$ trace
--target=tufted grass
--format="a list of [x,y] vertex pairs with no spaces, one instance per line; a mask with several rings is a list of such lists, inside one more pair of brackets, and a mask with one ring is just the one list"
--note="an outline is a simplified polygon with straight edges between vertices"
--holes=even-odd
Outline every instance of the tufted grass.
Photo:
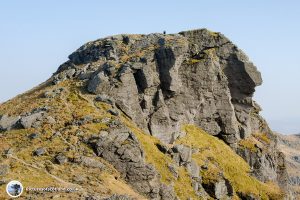
[[160,143],[160,141],[156,138],[150,135],[145,133],[140,129],[133,123],[128,119],[126,117],[122,117],[122,122],[134,133],[141,144],[145,153],[146,161],[154,166],[155,166],[156,170],[160,173],[162,181],[167,184],[168,184],[175,179],[174,178],[171,172],[168,167],[169,164],[172,163],[172,159],[160,151],[159,150],[156,145]]
[[239,146],[245,149],[247,149],[253,152],[257,153],[259,149],[258,149],[256,145],[257,143],[257,141],[252,137],[251,137],[244,139],[240,140],[238,144],[239,144]]
[[178,180],[176,180],[174,185],[174,189],[177,195],[180,199],[190,199],[188,198],[195,199],[202,199],[201,197],[197,196],[196,196],[195,192],[191,186],[192,186],[191,180],[189,175],[185,168],[181,167],[180,167],[178,172],[179,176]]
[[201,167],[207,163],[208,163],[207,172],[202,173],[203,177],[203,181],[215,181],[218,177],[218,173],[223,173],[226,178],[230,181],[234,189],[236,195],[237,192],[247,194],[252,194],[263,199],[282,199],[282,192],[276,184],[272,183],[263,183],[259,181],[255,178],[249,175],[250,169],[249,165],[239,156],[227,145],[221,140],[215,137],[210,135],[201,129],[193,125],[186,125],[182,128],[187,134],[186,136],[180,139],[177,143],[187,145],[191,147],[199,149],[199,152],[193,155],[193,160],[194,158]]
[[260,141],[266,144],[270,144],[271,143],[270,139],[266,133],[256,133],[252,135],[254,136],[254,137]]

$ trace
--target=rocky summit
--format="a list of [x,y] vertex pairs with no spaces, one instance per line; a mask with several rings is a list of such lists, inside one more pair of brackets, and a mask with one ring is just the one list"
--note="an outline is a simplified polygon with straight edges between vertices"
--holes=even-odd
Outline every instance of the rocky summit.
[[70,55],[69,60],[61,65],[51,78],[37,87],[0,105],[0,149],[1,153],[0,178],[1,198],[8,198],[4,192],[6,183],[12,179],[21,181],[25,187],[40,188],[51,187],[77,188],[70,192],[58,192],[24,191],[21,198],[28,199],[54,198],[59,199],[107,199],[111,200],[132,199],[153,199],[157,200],[194,199],[295,199],[290,182],[284,154],[279,151],[277,146],[278,136],[271,131],[266,122],[259,114],[261,108],[252,98],[256,86],[262,85],[261,74],[244,53],[234,44],[220,33],[200,29],[181,32],[177,34],[119,35],[108,37],[87,43]]

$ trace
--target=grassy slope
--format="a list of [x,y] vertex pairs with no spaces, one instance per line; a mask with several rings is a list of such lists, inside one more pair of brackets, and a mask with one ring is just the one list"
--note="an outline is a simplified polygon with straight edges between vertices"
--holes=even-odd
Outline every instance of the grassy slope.
[[[59,199],[77,199],[83,193],[97,193],[106,196],[113,194],[127,194],[138,199],[145,198],[138,194],[120,178],[119,174],[111,165],[100,158],[94,156],[92,149],[88,146],[80,142],[80,138],[87,138],[100,132],[98,131],[108,127],[103,123],[94,123],[86,124],[80,127],[76,126],[71,126],[65,127],[65,123],[88,115],[96,119],[110,118],[111,116],[104,110],[96,109],[79,91],[80,85],[76,86],[77,83],[71,82],[65,82],[55,86],[48,85],[37,88],[0,105],[0,114],[19,115],[41,106],[51,106],[49,114],[56,119],[56,124],[45,124],[40,128],[13,130],[5,132],[1,135],[0,150],[1,154],[9,148],[13,148],[13,157],[0,156],[0,163],[6,163],[10,165],[10,173],[6,176],[0,178],[6,180],[16,179],[21,181],[24,187],[45,187],[54,186],[78,188],[81,191],[69,194],[61,193]],[[70,161],[81,155],[92,157],[106,165],[106,169],[104,170],[90,168],[70,162],[62,165],[53,164],[54,156],[63,151]],[[51,99],[42,98],[42,94],[46,91],[54,89],[63,86],[66,90],[64,94],[57,98]],[[40,147],[44,147],[48,151],[45,155],[37,157],[33,155],[33,151]],[[28,135],[34,132],[40,132],[40,137],[34,140],[29,140]],[[0,187],[0,199],[6,199],[5,184]],[[73,183],[73,179],[78,175],[83,177],[82,184]],[[59,130],[62,136],[53,137],[53,134]],[[44,197],[49,197],[54,194],[49,193]],[[23,196],[30,196],[26,191]],[[78,136],[79,128],[82,135]]]
[[178,143],[187,145],[191,147],[199,149],[199,152],[193,155],[193,157],[200,166],[208,165],[208,170],[202,172],[203,180],[208,182],[212,181],[216,181],[218,178],[218,174],[223,172],[224,176],[230,181],[234,188],[235,192],[239,192],[247,194],[253,194],[259,196],[263,199],[281,199],[281,192],[279,188],[275,185],[271,183],[266,184],[258,181],[258,180],[251,176],[249,174],[250,169],[248,164],[240,157],[227,145],[222,141],[217,138],[210,135],[198,128],[193,125],[187,125],[182,129],[187,133],[186,137],[185,137],[176,142]]
[[[6,132],[1,136],[0,145],[0,152],[13,146],[14,152],[14,158],[10,158],[0,157],[0,163],[7,163],[12,167],[6,179],[17,179],[23,181],[25,186],[33,186],[40,187],[60,185],[73,185],[73,178],[79,174],[85,176],[86,181],[80,185],[76,185],[83,190],[81,191],[96,192],[106,196],[115,193],[126,193],[138,199],[144,198],[133,191],[126,183],[118,178],[119,175],[112,166],[107,163],[100,158],[95,157],[91,148],[80,141],[83,138],[87,138],[99,133],[100,130],[108,130],[106,123],[91,123],[81,126],[71,126],[65,127],[66,122],[78,119],[88,115],[96,119],[102,119],[107,118],[111,120],[117,117],[108,114],[109,105],[100,103],[95,104],[92,100],[93,96],[86,94],[82,89],[82,83],[78,82],[69,82],[67,81],[55,86],[45,84],[29,92],[19,96],[10,101],[0,105],[0,114],[20,115],[21,113],[28,112],[35,108],[46,105],[51,107],[49,114],[56,119],[57,123],[53,124],[44,124],[41,128],[35,129],[15,130]],[[190,125],[186,125],[183,130],[187,132],[187,136],[176,142],[200,149],[199,153],[193,155],[193,157],[201,166],[208,161],[208,170],[202,172],[204,181],[215,181],[215,176],[219,171],[223,171],[226,178],[230,180],[233,185],[236,192],[252,193],[260,196],[264,199],[272,198],[280,194],[279,189],[271,184],[264,184],[258,181],[254,178],[248,175],[249,170],[249,166],[238,156],[222,141],[204,132],[200,129]],[[180,178],[176,180],[167,166],[173,162],[171,158],[158,150],[156,144],[160,142],[155,138],[146,134],[141,130],[131,121],[124,116],[120,116],[120,120],[134,132],[141,143],[145,153],[147,162],[153,164],[161,176],[162,183],[173,184],[176,192],[180,199],[187,199],[187,197],[197,198],[192,188],[188,173],[182,166],[178,168]],[[53,159],[59,152],[65,152],[65,155],[71,160],[81,155],[92,157],[102,162],[107,166],[106,170],[102,171],[98,169],[91,169],[80,165],[69,163],[62,165],[57,165],[52,163]],[[54,89],[63,86],[66,90],[61,96],[53,99],[42,98],[42,94],[46,91]],[[32,156],[32,152],[39,147],[44,147],[48,150],[45,155],[38,157]],[[41,132],[41,137],[32,141],[26,137],[33,132]],[[62,135],[59,137],[53,137],[53,133],[59,131]],[[4,185],[1,185],[0,190],[4,191]],[[80,136],[77,135],[79,130],[81,131]],[[1,191],[0,198],[4,198]]]

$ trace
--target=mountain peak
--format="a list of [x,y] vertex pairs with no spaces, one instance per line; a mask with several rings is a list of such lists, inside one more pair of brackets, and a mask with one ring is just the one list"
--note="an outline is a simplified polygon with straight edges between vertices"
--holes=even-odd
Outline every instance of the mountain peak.
[[[112,36],[86,43],[70,55],[68,61],[61,65],[47,82],[31,91],[1,105],[0,128],[5,141],[2,151],[6,152],[5,163],[20,160],[35,165],[39,162],[39,167],[50,181],[49,174],[81,188],[83,196],[103,197],[111,195],[127,195],[131,198],[165,199],[210,198],[220,199],[229,198],[253,199],[283,197],[288,188],[284,157],[277,149],[277,139],[259,113],[260,107],[252,98],[256,86],[262,85],[261,74],[247,56],[222,34],[203,29],[198,29],[174,34],[155,33],[146,35],[136,34],[129,35],[123,34]],[[21,166],[14,169],[7,176],[14,177],[14,173],[25,170]],[[85,177],[79,177],[72,171],[77,168]],[[65,171],[71,170],[69,175],[65,173],[59,177],[58,170]],[[7,151],[11,148],[15,149],[13,156],[8,156]],[[112,186],[112,183],[126,189],[121,191]],[[97,189],[96,184],[103,185],[103,190]],[[14,138],[19,138],[19,141],[9,142]],[[92,183],[86,182],[87,178],[92,179]],[[36,148],[33,152],[27,146]],[[73,193],[74,198],[78,198],[77,193]],[[236,164],[242,165],[238,170]]]

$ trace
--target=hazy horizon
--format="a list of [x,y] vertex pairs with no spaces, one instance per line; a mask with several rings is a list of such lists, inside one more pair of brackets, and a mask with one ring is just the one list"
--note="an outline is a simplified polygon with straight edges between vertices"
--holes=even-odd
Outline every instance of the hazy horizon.
[[0,102],[3,102],[36,86],[44,81],[54,73],[60,64],[66,61],[69,54],[70,54],[86,42],[111,35],[126,33],[139,33],[144,34],[158,32],[176,33],[185,30],[205,28],[222,33],[244,51],[261,72],[264,81],[262,86],[256,88],[255,99],[263,109],[261,113],[266,119],[272,129],[285,134],[300,133],[300,107],[298,103],[300,96],[300,80],[299,76],[300,72],[298,61],[300,40],[300,29],[299,24],[300,14],[298,10],[300,2],[296,1],[260,1],[242,2],[235,0],[225,2],[220,0],[212,2],[202,1],[191,1],[179,2],[167,1],[161,2],[156,0],[142,3],[140,1],[122,2],[113,1],[109,2],[90,1],[80,3],[76,1],[54,1],[43,3],[36,1],[17,2],[13,0],[0,4],[0,12],[1,32],[0,43],[2,47],[0,51],[1,67],[0,90]]

